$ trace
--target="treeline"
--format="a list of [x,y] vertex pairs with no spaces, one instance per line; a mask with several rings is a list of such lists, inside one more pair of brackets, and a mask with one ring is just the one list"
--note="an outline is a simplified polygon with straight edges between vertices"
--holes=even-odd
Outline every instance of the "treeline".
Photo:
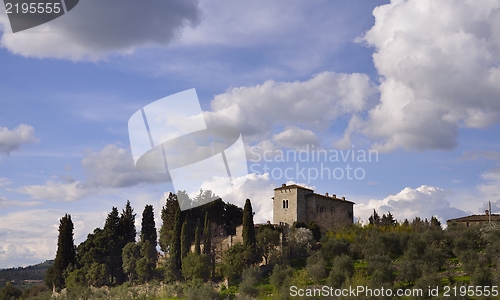
[[[65,287],[72,288],[90,286],[94,287],[119,285],[125,282],[133,282],[137,283],[146,282],[156,279],[163,280],[165,276],[176,278],[181,275],[183,266],[180,261],[188,256],[192,242],[196,242],[195,251],[199,257],[188,257],[195,263],[207,261],[212,251],[210,244],[210,238],[219,234],[234,233],[235,227],[241,225],[243,218],[242,209],[218,199],[205,205],[186,210],[181,212],[178,197],[188,197],[183,191],[178,195],[170,193],[161,212],[162,224],[158,234],[152,205],[146,205],[142,214],[141,225],[141,232],[137,234],[135,224],[136,215],[128,200],[121,214],[115,206],[108,215],[103,228],[96,228],[77,248],[73,244],[73,224],[69,215],[64,216],[61,220],[59,228],[58,248],[53,266],[47,272],[45,279],[47,286],[59,290]],[[161,250],[169,255],[169,262],[166,266],[169,271],[165,272],[157,268],[158,253],[157,251],[158,239]],[[206,199],[213,199],[215,195],[210,191],[203,191],[191,202],[207,203]],[[203,253],[207,257],[201,257],[200,239],[205,240]]]
[[[464,285],[483,286],[498,286],[500,282],[500,227],[497,223],[469,227],[454,225],[444,230],[437,218],[397,221],[391,213],[379,215],[375,210],[368,220],[368,225],[354,224],[323,233],[314,222],[293,224],[292,228],[281,228],[270,224],[254,226],[251,202],[247,200],[237,219],[226,215],[236,207],[217,201],[208,206],[181,212],[175,195],[170,195],[162,212],[163,224],[159,232],[160,247],[167,253],[167,259],[153,264],[153,248],[145,245],[153,243],[153,236],[141,231],[139,241],[125,244],[120,255],[122,278],[111,272],[109,250],[96,251],[102,246],[83,247],[96,238],[90,237],[76,249],[75,261],[63,270],[63,284],[68,290],[60,295],[61,299],[130,299],[140,297],[151,299],[179,298],[184,299],[288,299],[301,297],[292,297],[290,287],[294,286],[305,289],[314,289],[325,285],[335,288],[346,288],[358,286],[389,290],[404,289],[420,289],[427,291],[429,286],[447,286],[459,290]],[[216,233],[224,229],[230,230],[231,225],[243,224],[243,242],[234,244],[219,257]],[[468,296],[445,297],[441,294],[435,298],[425,293],[409,299],[473,299]],[[92,281],[92,268],[87,267],[102,265],[101,281]],[[150,208],[146,207],[142,220],[144,228],[151,228]],[[122,220],[127,214],[127,207],[119,216],[110,219]],[[93,259],[88,262],[79,258],[86,253]],[[105,248],[114,245],[112,237],[105,235],[109,239]],[[91,287],[105,285],[111,288],[95,290]],[[374,299],[369,297],[358,296],[351,299]],[[101,231],[107,231],[109,216],[104,227]],[[487,299],[498,299],[491,294]],[[110,215],[117,215],[114,209]],[[67,216],[60,221],[68,220]]]
[[[141,231],[137,234],[135,224],[136,215],[128,200],[122,213],[114,206],[109,214],[102,229],[98,228],[88,235],[86,240],[75,248],[73,237],[74,226],[69,214],[60,219],[57,251],[54,262],[45,273],[45,283],[48,289],[58,291],[64,288],[75,290],[86,287],[117,286],[126,282],[136,284],[154,280],[175,279],[192,276],[197,276],[200,263],[204,263],[202,273],[211,270],[210,266],[215,264],[215,255],[210,242],[212,237],[235,234],[235,228],[243,223],[243,209],[219,199],[209,202],[216,197],[211,191],[201,191],[195,199],[188,199],[193,203],[210,203],[180,212],[178,196],[185,200],[188,195],[184,192],[169,195],[161,212],[162,225],[158,231],[155,223],[153,207],[147,204],[142,214]],[[10,285],[3,291],[16,299],[21,296],[21,291]],[[171,258],[159,265],[157,247],[158,241],[161,250]],[[193,241],[195,245],[194,253],[190,254]],[[44,289],[37,287],[40,292]]]
[[46,272],[49,266],[53,264],[53,260],[48,260],[42,263],[30,266],[24,267],[19,267],[3,269],[0,269],[0,287],[4,286],[6,282],[14,281],[17,285],[25,280],[43,280]]

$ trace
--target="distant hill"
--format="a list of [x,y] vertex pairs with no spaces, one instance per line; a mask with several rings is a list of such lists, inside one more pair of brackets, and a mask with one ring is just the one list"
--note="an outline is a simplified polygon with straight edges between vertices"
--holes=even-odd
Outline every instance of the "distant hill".
[[45,276],[46,270],[53,264],[54,260],[48,260],[42,263],[30,266],[4,269],[0,269],[0,288],[4,286],[6,282],[13,281],[13,285],[24,285],[31,283],[26,281],[35,281],[30,284],[36,283],[36,281],[41,280],[43,281]]

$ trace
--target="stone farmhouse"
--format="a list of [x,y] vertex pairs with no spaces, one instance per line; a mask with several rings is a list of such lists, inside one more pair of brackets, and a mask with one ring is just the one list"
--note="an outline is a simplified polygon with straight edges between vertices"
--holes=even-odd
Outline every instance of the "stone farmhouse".
[[490,222],[494,222],[498,224],[500,221],[500,215],[498,214],[491,214],[491,216],[488,210],[482,215],[472,215],[453,219],[447,220],[447,226],[456,225],[467,227],[487,224]]
[[353,223],[353,207],[355,203],[347,200],[343,197],[339,198],[334,194],[330,195],[327,192],[325,195],[317,194],[312,190],[295,184],[289,185],[283,184],[282,186],[274,189],[273,206],[273,223],[287,227],[292,226],[294,222],[308,222],[313,221],[320,226],[322,232],[339,227],[344,225]]

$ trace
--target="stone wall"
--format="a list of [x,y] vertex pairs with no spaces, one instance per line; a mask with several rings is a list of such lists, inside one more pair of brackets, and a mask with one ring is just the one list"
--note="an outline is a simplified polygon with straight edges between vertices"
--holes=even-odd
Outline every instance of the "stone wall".
[[[347,201],[343,198],[337,198],[336,195],[331,196],[315,194],[313,190],[294,185],[282,185],[282,187],[274,189],[273,208],[273,223],[280,225],[285,224],[290,226],[295,222],[306,222],[315,221],[322,229],[322,231],[353,223],[353,202]],[[285,208],[283,202],[283,201],[285,201]]]
[[[284,223],[290,226],[295,222],[299,221],[300,222],[305,221],[307,217],[307,203],[305,200],[305,195],[314,192],[311,190],[294,185],[283,186],[274,190],[273,209],[273,223],[276,224]],[[288,206],[283,207],[283,201],[288,201]]]
[[336,228],[353,223],[353,203],[342,199],[325,196],[317,194],[311,194],[306,196],[307,208],[307,221],[313,221],[319,225],[323,231]]

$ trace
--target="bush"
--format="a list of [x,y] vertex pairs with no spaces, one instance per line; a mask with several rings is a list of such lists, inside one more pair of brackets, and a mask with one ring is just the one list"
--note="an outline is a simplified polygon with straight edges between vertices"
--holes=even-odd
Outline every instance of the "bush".
[[210,285],[206,284],[200,284],[195,286],[188,289],[187,295],[186,295],[188,300],[214,300],[218,299],[218,294]]
[[344,241],[335,239],[336,238],[326,236],[322,240],[322,246],[321,251],[324,257],[328,259],[331,259],[335,257],[343,254],[347,254],[349,249],[349,243],[348,243]]
[[296,259],[301,259],[305,258],[309,255],[313,245],[315,242],[311,230],[304,228],[295,228],[292,232],[290,241],[289,242],[290,253],[290,257]]
[[256,297],[258,296],[259,292],[256,286],[258,281],[255,277],[248,277],[243,280],[239,286],[239,292],[243,295],[247,296]]
[[307,264],[306,268],[308,272],[309,275],[312,279],[319,280],[326,278],[328,276],[326,272],[326,264],[327,264],[325,260],[320,252],[316,252],[310,256],[307,260]]
[[224,254],[222,269],[223,274],[230,282],[240,278],[243,270],[246,266],[245,253],[245,247],[241,244],[237,244],[227,250]]
[[336,288],[340,288],[345,281],[349,278],[353,276],[354,272],[354,264],[351,258],[345,254],[337,257],[333,261],[333,265],[328,278],[328,284]]
[[190,252],[182,261],[182,273],[185,278],[189,280],[198,279],[207,280],[210,275],[210,258],[205,254],[198,254]]
[[371,281],[374,286],[380,286],[384,283],[392,283],[395,277],[393,271],[393,266],[390,258],[386,255],[378,255],[371,257],[368,261],[368,269],[371,275]]
[[259,291],[256,287],[259,279],[260,277],[260,271],[259,267],[255,266],[252,266],[248,268],[244,270],[243,269],[242,276],[243,280],[239,286],[239,291],[242,295],[254,297],[258,296]]
[[280,290],[282,286],[288,286],[290,281],[293,274],[293,270],[290,266],[286,265],[282,266],[277,264],[278,265],[275,265],[271,275],[270,275],[269,279],[271,284],[278,290]]
[[37,285],[35,285],[25,289],[22,291],[22,295],[21,298],[26,298],[24,299],[33,298],[43,293],[48,291],[47,287],[45,285],[41,284]]
[[462,264],[463,268],[468,274],[472,274],[474,271],[477,265],[478,261],[478,256],[475,250],[466,250],[459,253],[461,254],[458,256],[459,260]]
[[7,282],[5,286],[1,289],[0,290],[0,298],[1,300],[5,300],[16,299],[22,295],[22,291],[16,287],[12,286],[13,285],[9,282]]
[[244,279],[255,278],[256,280],[260,279],[261,275],[260,269],[259,267],[254,265],[255,266],[251,266],[243,270],[242,274],[242,278]]
[[491,273],[487,266],[481,267],[479,266],[478,265],[472,274],[471,279],[471,284],[475,286],[492,286],[493,284],[493,278]]
[[430,274],[424,276],[417,280],[417,281],[414,286],[414,288],[419,288],[423,290],[423,296],[421,297],[416,297],[416,299],[430,299],[433,297],[432,296],[428,294],[429,287],[434,288],[441,285],[441,278],[436,274]]

